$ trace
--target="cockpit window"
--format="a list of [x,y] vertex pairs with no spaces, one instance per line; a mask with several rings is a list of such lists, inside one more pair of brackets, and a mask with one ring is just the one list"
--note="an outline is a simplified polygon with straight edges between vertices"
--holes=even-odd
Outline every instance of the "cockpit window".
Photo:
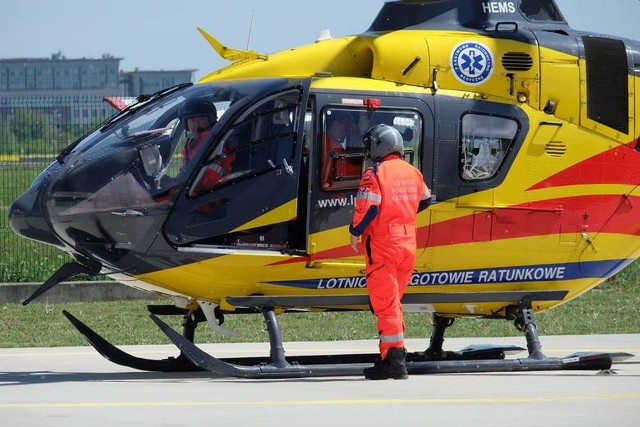
[[216,188],[245,177],[257,175],[277,168],[290,169],[293,160],[295,140],[295,124],[298,114],[301,95],[299,89],[268,97],[240,116],[221,138],[198,173],[196,180],[189,193],[190,197],[196,197]]
[[564,18],[555,4],[553,0],[520,0],[520,9],[526,18],[533,21],[545,21],[564,22]]
[[[74,191],[97,196],[78,201],[67,209],[69,213],[121,208],[146,205],[168,200],[170,195],[178,193],[193,175],[194,169],[210,151],[211,142],[217,140],[211,131],[200,141],[202,150],[192,147],[197,152],[192,163],[186,159],[187,141],[191,138],[186,121],[180,116],[181,107],[191,100],[203,101],[217,110],[208,117],[223,127],[228,113],[237,104],[239,108],[264,94],[276,92],[290,83],[285,79],[265,79],[260,80],[227,81],[181,87],[161,97],[154,99],[86,136],[64,153],[63,167],[68,169],[70,174],[96,164],[95,173],[83,180],[74,181]],[[288,106],[276,105],[272,99],[270,110],[275,124],[282,124],[291,116],[286,114]],[[290,153],[280,159],[278,164],[291,157]]]
[[476,114],[466,114],[462,119],[462,127],[460,147],[460,175],[463,180],[470,181],[476,181],[489,179],[496,175],[514,141],[518,131],[518,123],[512,119]]
[[335,108],[326,109],[323,114],[321,165],[320,170],[321,188],[331,191],[357,188],[365,168],[363,138],[367,130],[377,124],[384,123],[395,127],[403,135],[405,150],[405,160],[417,167],[420,167],[418,152],[419,144],[422,133],[422,118],[418,113],[412,110],[390,109],[378,109],[374,111],[364,108]]
[[163,123],[162,116],[166,114],[169,110],[173,109],[183,101],[180,97],[170,99],[163,103],[156,104],[150,107],[145,115],[135,116],[121,127],[116,128],[115,135],[122,140],[127,139],[133,141],[137,138],[145,136],[153,132],[158,129],[162,129],[166,127],[167,123]]

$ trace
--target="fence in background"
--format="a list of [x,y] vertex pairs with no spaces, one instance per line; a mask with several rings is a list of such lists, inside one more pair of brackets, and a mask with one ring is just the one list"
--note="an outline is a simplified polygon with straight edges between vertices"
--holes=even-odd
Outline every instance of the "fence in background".
[[48,96],[6,97],[0,96],[0,243],[3,255],[0,259],[0,282],[34,282],[46,280],[60,265],[69,260],[64,253],[47,245],[17,237],[9,227],[8,216],[9,207],[16,198],[25,191],[36,176],[49,164],[53,161],[59,152],[80,137],[93,129],[116,112],[109,99],[101,96]]

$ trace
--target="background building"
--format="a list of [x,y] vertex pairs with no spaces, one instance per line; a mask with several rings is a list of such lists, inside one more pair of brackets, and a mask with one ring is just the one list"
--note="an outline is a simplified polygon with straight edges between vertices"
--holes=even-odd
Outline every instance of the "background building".
[[123,96],[127,97],[153,93],[164,88],[187,82],[193,81],[195,69],[172,70],[120,71],[120,63],[121,59],[105,53],[101,58],[95,59],[87,58],[69,59],[60,53],[55,53],[49,58],[20,58],[0,59],[0,95],[7,96],[55,95],[71,96],[84,95]]
[[26,58],[0,59],[0,92],[4,96],[57,95],[87,95],[94,94],[117,95],[121,94],[119,83],[119,67],[121,59],[108,54],[103,55],[101,59],[68,59],[58,52],[49,58]]
[[123,96],[127,97],[136,96],[144,93],[149,94],[154,93],[162,89],[176,85],[181,83],[193,81],[194,69],[167,71],[163,70],[153,71],[141,71],[136,69],[135,71],[120,73],[120,81],[123,91]]
[[118,99],[128,99],[143,94],[150,94],[177,84],[193,81],[195,69],[178,70],[120,71],[120,59],[107,53],[96,59],[88,58],[68,59],[58,51],[49,58],[20,58],[0,59],[0,118],[8,121],[17,109],[27,107],[34,102],[30,98],[38,98],[37,106],[48,118],[49,125],[59,129],[61,124],[78,126],[102,121],[114,113]]

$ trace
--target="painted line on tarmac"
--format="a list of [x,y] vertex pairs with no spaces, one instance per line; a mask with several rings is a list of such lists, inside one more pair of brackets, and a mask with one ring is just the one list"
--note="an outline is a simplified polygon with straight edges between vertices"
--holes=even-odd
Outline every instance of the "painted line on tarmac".
[[0,409],[44,409],[67,408],[92,408],[115,407],[119,408],[132,407],[231,407],[236,406],[240,407],[263,406],[341,406],[384,405],[419,405],[450,404],[454,405],[483,404],[510,404],[583,402],[590,401],[615,400],[640,400],[640,393],[633,394],[615,394],[564,396],[532,397],[476,398],[452,398],[390,399],[357,399],[335,400],[279,400],[249,401],[171,402],[87,402],[65,403],[0,403]]

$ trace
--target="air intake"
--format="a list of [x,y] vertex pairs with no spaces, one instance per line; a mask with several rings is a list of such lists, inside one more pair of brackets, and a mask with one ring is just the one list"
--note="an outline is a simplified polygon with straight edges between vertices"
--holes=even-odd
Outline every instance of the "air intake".
[[567,147],[564,143],[557,141],[551,141],[545,145],[545,152],[548,156],[556,158],[562,157],[567,151]]
[[502,60],[502,64],[505,69],[511,71],[529,71],[533,66],[533,59],[528,53],[520,52],[508,52],[503,55]]

